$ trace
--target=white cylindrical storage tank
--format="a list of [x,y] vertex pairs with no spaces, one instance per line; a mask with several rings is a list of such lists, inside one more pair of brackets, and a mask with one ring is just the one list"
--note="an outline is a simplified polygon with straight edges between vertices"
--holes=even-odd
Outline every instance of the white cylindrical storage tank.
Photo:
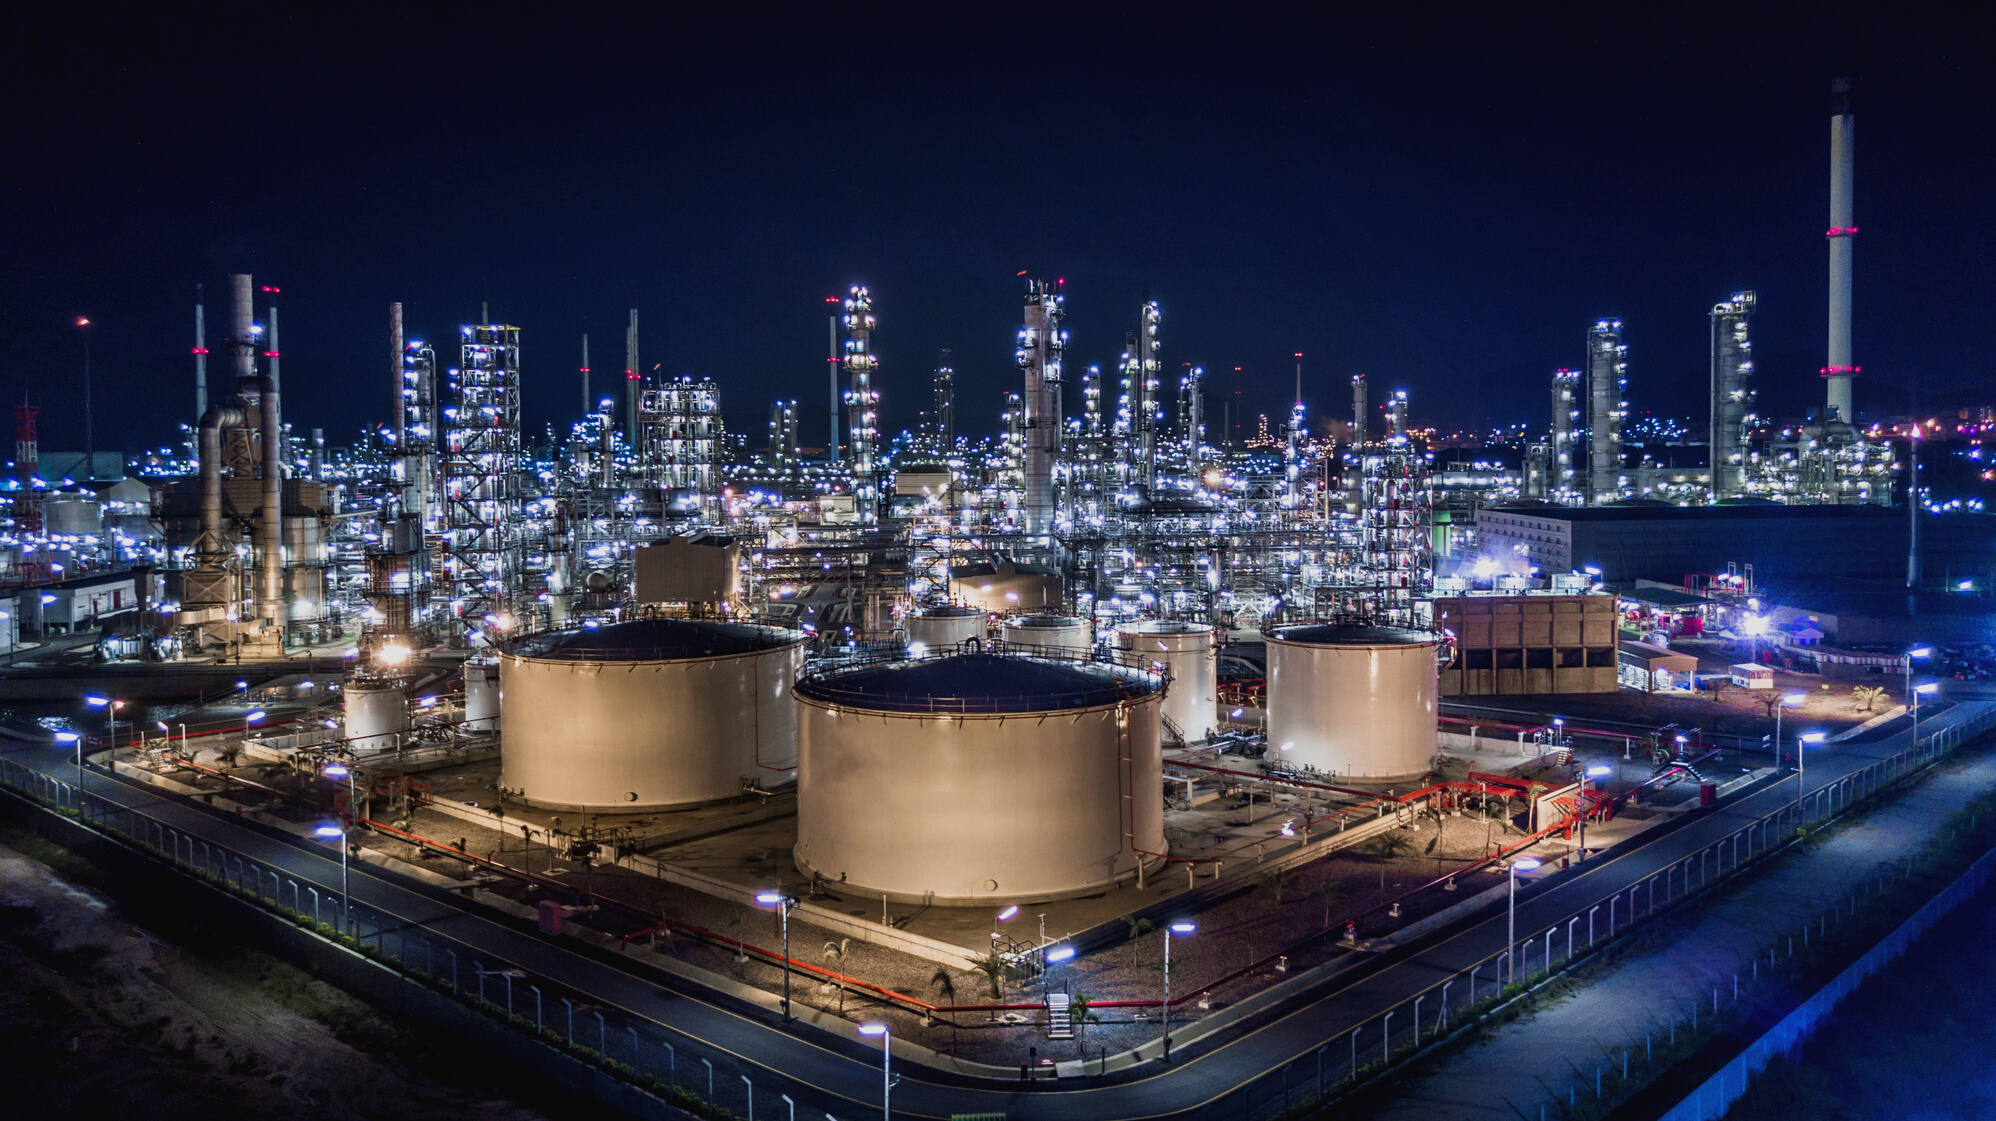
[[344,731],[350,748],[356,751],[392,751],[398,746],[401,732],[408,727],[407,706],[403,682],[399,680],[367,677],[350,677],[342,684]]
[[1429,771],[1437,747],[1438,637],[1430,632],[1396,627],[1308,622],[1266,630],[1267,694],[1268,758],[1348,779],[1387,782],[1419,777]]
[[751,624],[660,617],[559,631],[518,639],[499,655],[503,723],[501,784],[531,805],[555,809],[650,809],[706,803],[739,796],[746,780],[772,787],[795,778],[797,753],[796,715],[789,691],[801,669],[809,636],[801,632]]
[[102,527],[102,504],[96,496],[67,492],[62,492],[49,497],[44,504],[45,527],[48,534],[66,536],[84,536],[100,534]]
[[987,614],[979,608],[954,605],[939,605],[908,614],[903,621],[909,644],[920,642],[928,651],[939,653],[971,640],[983,640],[986,636]]
[[499,666],[496,660],[479,657],[466,660],[463,667],[464,697],[464,730],[474,732],[491,732],[500,730],[501,703]]
[[1119,647],[1152,661],[1164,663],[1171,678],[1163,705],[1163,713],[1187,743],[1208,739],[1217,727],[1217,648],[1213,626],[1181,621],[1154,620],[1122,625],[1117,632]]
[[1072,651],[1085,655],[1093,648],[1092,621],[1082,617],[1054,614],[1028,614],[1008,617],[1001,621],[1001,637],[1009,644],[1027,648],[1038,647]]
[[963,654],[826,671],[800,680],[796,692],[799,726],[798,869],[860,895],[938,904],[979,905],[1070,897],[1098,892],[1164,860],[1159,675],[1115,665],[986,653]]

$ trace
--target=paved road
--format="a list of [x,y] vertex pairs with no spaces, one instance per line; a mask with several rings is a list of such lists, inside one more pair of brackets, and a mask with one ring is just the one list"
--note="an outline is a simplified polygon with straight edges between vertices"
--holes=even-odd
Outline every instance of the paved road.
[[[759,1108],[773,1109],[777,1092],[788,1093],[813,1119],[827,1111],[850,1121],[879,1110],[879,1049],[803,1027],[780,1028],[771,1014],[704,993],[643,965],[568,939],[545,938],[521,920],[498,914],[445,892],[358,864],[352,871],[354,897],[364,906],[493,959],[522,966],[607,1008],[622,1009],[651,1025],[648,1066],[657,1067],[657,1039],[674,1043],[681,1081],[705,1089],[698,1056],[715,1061],[719,1104],[738,1109],[743,1089],[734,1068],[756,1080]],[[1502,911],[1422,944],[1383,955],[1294,998],[1258,1027],[1179,1047],[1169,1069],[1153,1063],[1105,1077],[1020,1086],[897,1062],[896,1114],[947,1119],[952,1113],[992,1112],[1023,1121],[1147,1118],[1196,1113],[1256,1078],[1331,1044],[1333,1064],[1353,1026],[1364,1025],[1360,1046],[1379,1047],[1378,1013],[1502,950],[1507,940]],[[1520,895],[1518,931],[1535,933],[1620,889],[1646,880],[1796,797],[1793,776],[1764,784],[1709,814],[1694,814],[1639,836],[1627,850],[1527,889]],[[336,895],[340,876],[336,849],[314,848],[261,826],[226,818],[125,780],[92,773],[85,781],[89,793],[148,814],[271,865],[305,884]],[[1880,742],[1834,745],[1809,759],[1809,789],[1820,788],[1906,746],[1904,734]],[[21,747],[9,752],[16,760],[68,781],[75,771],[48,747]],[[1966,703],[1922,725],[1923,732],[1968,719],[1988,706]],[[628,1037],[608,1039],[610,1057],[627,1058]],[[577,1035],[593,1041],[594,1025],[584,1018]],[[1392,1023],[1396,1040],[1409,1029],[1408,1016]],[[1450,1001],[1462,1002],[1467,989],[1458,983]],[[516,992],[516,1011],[531,998]],[[1437,1011],[1430,1000],[1424,1023]],[[473,979],[466,959],[462,978]]]

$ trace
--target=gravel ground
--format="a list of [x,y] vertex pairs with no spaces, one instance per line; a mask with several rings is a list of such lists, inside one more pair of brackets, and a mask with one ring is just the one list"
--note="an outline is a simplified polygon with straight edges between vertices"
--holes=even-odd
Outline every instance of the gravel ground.
[[[131,921],[105,899],[13,849],[0,848],[0,1083],[16,1116],[133,1117],[227,1121],[283,1117],[426,1121],[475,1115],[490,1121],[531,1121],[546,1116],[481,1088],[478,1064],[436,1056],[420,1033],[404,1033],[362,1003],[272,959],[238,949],[178,945]],[[32,837],[15,839],[32,852],[46,847]]]

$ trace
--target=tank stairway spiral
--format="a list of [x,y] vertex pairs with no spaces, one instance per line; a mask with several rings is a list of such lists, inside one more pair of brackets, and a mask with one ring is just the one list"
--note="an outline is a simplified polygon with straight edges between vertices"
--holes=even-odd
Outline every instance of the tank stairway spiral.
[[1051,1040],[1073,1039],[1073,1027],[1070,1011],[1070,996],[1066,993],[1049,993],[1046,998],[1046,1037]]

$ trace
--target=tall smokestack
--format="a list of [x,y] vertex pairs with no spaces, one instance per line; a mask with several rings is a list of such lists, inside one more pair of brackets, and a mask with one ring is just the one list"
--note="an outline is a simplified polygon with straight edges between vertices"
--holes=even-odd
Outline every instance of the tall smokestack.
[[1853,362],[1851,339],[1853,240],[1857,232],[1853,214],[1854,162],[1854,116],[1852,112],[1852,80],[1841,77],[1832,83],[1831,130],[1830,225],[1826,234],[1829,244],[1829,284],[1827,364],[1820,373],[1827,379],[1827,420],[1835,419],[1854,424],[1851,383],[1860,370]]
[[207,410],[207,377],[206,368],[208,351],[205,342],[204,303],[203,286],[197,282],[197,301],[195,309],[195,323],[196,337],[193,352],[196,359],[196,425]]
[[638,326],[638,311],[634,306],[629,313],[626,341],[626,409],[625,424],[627,441],[635,454],[643,454],[638,447],[639,435],[639,409],[642,374],[639,363]]
[[582,400],[582,415],[585,420],[593,411],[593,403],[590,398],[590,369],[588,339],[588,333],[583,333],[582,338],[582,359],[580,369]]
[[1359,373],[1352,376],[1352,394],[1353,422],[1352,443],[1357,446],[1366,442],[1368,402],[1365,375]]

